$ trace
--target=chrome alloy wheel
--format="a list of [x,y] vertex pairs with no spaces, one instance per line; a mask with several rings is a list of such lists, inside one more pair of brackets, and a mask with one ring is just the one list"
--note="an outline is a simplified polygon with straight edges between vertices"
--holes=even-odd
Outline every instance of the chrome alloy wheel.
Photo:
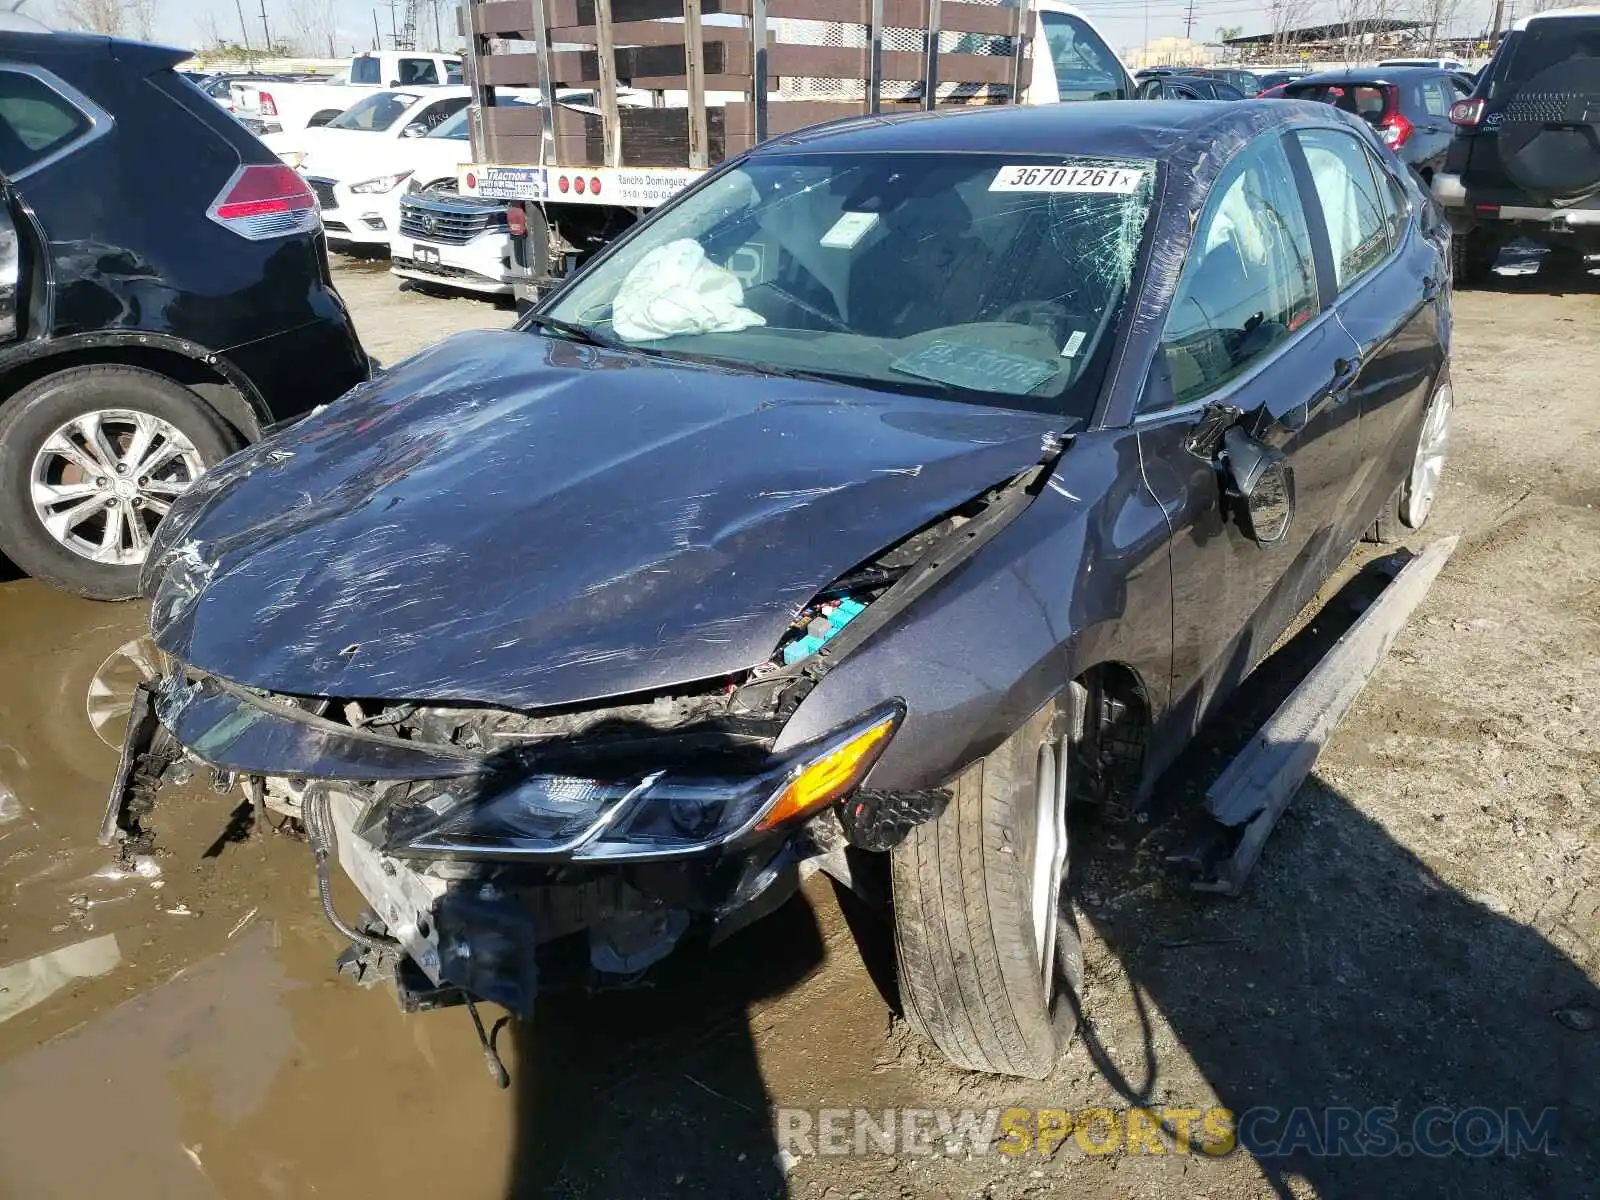
[[1453,395],[1451,385],[1446,382],[1433,396],[1425,416],[1412,468],[1405,485],[1399,514],[1404,524],[1413,529],[1421,527],[1426,520],[1435,501],[1439,484],[1448,455],[1453,413]]
[[76,554],[96,562],[120,566],[137,565],[145,561],[154,527],[206,468],[200,453],[186,435],[169,423],[147,413],[123,409],[106,409],[83,414],[63,424],[46,439],[34,460],[30,484],[34,510],[52,538]]
[[1068,849],[1066,774],[1061,756],[1068,752],[1065,741],[1041,746],[1039,750],[1035,792],[1036,814],[1030,905],[1038,963],[1047,998],[1053,994],[1058,920]]

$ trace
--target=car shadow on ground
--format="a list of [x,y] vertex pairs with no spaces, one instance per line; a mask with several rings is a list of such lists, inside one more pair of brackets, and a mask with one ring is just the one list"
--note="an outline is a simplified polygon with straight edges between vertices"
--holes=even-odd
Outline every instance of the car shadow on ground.
[[788,1194],[772,1128],[771,1101],[759,1067],[749,1016],[751,1006],[792,989],[821,963],[825,945],[810,905],[802,895],[710,952],[692,948],[672,956],[642,987],[618,992],[542,994],[533,1021],[509,1026],[516,1113],[516,1148],[507,1182],[507,1197],[683,1195],[739,1196],[759,1200]]
[[[1158,1009],[1223,1106],[1241,1122],[1241,1142],[1254,1150],[1275,1193],[1288,1198],[1292,1179],[1305,1180],[1316,1195],[1577,1196],[1591,1194],[1600,1168],[1593,1131],[1600,1120],[1600,1049],[1593,1026],[1600,1013],[1600,993],[1578,964],[1541,933],[1448,886],[1335,790],[1313,779],[1267,854],[1294,858],[1298,869],[1257,878],[1245,899],[1197,905],[1177,895],[1093,916],[1094,928],[1119,961],[1144,1008]],[[1135,1061],[1117,1061],[1101,1048],[1091,1019],[1084,1040],[1098,1067],[1133,1106],[1193,1107],[1194,1099],[1170,1094],[1148,1025]],[[1522,1152],[1513,1154],[1510,1141],[1519,1129],[1526,1135]],[[1566,928],[1559,935],[1579,942],[1583,931]],[[1539,921],[1563,922],[1559,907]]]
[[1194,1107],[1196,1098],[1173,1094],[1147,1013],[1158,1010],[1217,1098],[1240,1122],[1241,1144],[1252,1147],[1276,1195],[1325,1195],[1575,1196],[1591,1194],[1600,1172],[1600,1031],[1600,992],[1590,978],[1600,955],[1578,896],[1553,896],[1529,924],[1503,914],[1492,897],[1471,897],[1451,886],[1319,774],[1302,786],[1241,898],[1194,896],[1162,871],[1166,855],[1184,836],[1178,801],[1195,798],[1353,618],[1374,584],[1364,573],[1250,678],[1224,721],[1207,730],[1163,779],[1147,834],[1090,826],[1075,846],[1078,896],[1096,932],[1125,974],[1135,1002],[1116,1005],[1114,1037],[1097,1035],[1093,969],[1084,1043],[1099,1070],[1133,1106]]

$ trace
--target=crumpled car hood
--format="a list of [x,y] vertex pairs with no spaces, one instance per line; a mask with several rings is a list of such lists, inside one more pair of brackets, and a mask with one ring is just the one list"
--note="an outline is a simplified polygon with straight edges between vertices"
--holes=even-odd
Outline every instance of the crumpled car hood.
[[509,708],[553,707],[738,673],[770,658],[794,614],[837,576],[932,519],[1034,464],[1067,419],[677,363],[513,332],[459,335],[401,365],[320,413],[219,466],[179,501],[160,531],[145,582],[156,593],[151,627],[163,649],[195,667],[250,686],[301,695],[486,703]]

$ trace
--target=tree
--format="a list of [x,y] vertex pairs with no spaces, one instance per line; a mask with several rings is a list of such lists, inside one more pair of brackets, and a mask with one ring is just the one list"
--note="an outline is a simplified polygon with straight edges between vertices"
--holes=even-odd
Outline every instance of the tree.
[[1333,8],[1336,25],[1342,27],[1341,48],[1342,59],[1347,66],[1363,57],[1363,40],[1373,27],[1376,21],[1383,19],[1387,0],[1335,0]]
[[200,42],[200,50],[213,54],[226,44],[226,39],[222,33],[219,20],[214,12],[208,11],[197,15],[196,24]]
[[123,0],[57,0],[56,13],[58,22],[72,29],[115,36],[121,36],[125,30],[127,13]]
[[288,18],[301,52],[314,56],[337,57],[338,18],[335,0],[288,0]]
[[[1438,42],[1449,39],[1450,31],[1460,14],[1461,0],[1417,0],[1412,14],[1415,19],[1427,28],[1427,54],[1431,56],[1435,51]],[[1539,0],[1532,0],[1536,5]]]
[[1291,43],[1290,33],[1301,26],[1309,15],[1317,0],[1274,0],[1271,7],[1272,57],[1278,57],[1286,54]]
[[1243,31],[1243,27],[1235,25],[1233,26],[1222,26],[1217,28],[1216,32],[1218,41],[1222,43],[1226,43],[1240,36]]
[[127,0],[125,7],[134,35],[145,41],[153,40],[155,33],[155,27],[160,0]]

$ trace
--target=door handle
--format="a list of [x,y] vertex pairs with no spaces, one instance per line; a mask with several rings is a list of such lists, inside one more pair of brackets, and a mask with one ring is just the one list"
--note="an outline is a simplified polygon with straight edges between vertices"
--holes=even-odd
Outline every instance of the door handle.
[[1335,403],[1343,403],[1348,397],[1348,393],[1360,374],[1362,363],[1359,358],[1351,359],[1340,358],[1335,361],[1334,368],[1335,373],[1328,390],[1329,398]]

